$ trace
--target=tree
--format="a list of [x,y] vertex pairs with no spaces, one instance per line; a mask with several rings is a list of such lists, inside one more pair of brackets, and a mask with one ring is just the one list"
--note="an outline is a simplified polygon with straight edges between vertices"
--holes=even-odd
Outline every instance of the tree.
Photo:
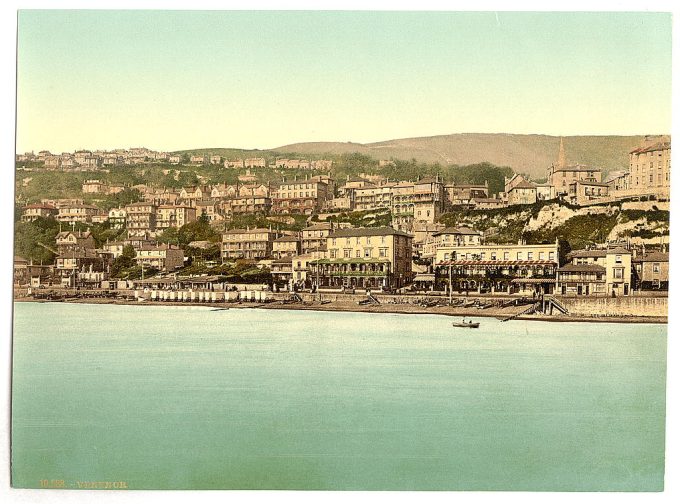
[[121,255],[114,260],[111,266],[111,277],[121,277],[125,270],[129,269],[135,266],[135,262],[136,252],[134,248],[130,245],[126,245],[123,249]]

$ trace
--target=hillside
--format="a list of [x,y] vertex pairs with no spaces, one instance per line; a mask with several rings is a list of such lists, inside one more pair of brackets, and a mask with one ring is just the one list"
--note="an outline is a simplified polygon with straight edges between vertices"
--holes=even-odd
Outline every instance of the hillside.
[[[400,139],[367,144],[331,142],[314,142],[285,145],[271,150],[279,152],[294,152],[309,155],[336,155],[349,152],[358,152],[376,159],[415,159],[420,162],[463,165],[478,163],[486,161],[498,166],[508,166],[521,173],[527,173],[535,178],[543,178],[549,165],[556,159],[559,148],[560,137],[543,135],[495,134],[475,134],[471,133]],[[563,138],[568,161],[599,167],[605,172],[628,168],[628,152],[643,142],[643,136],[569,136]]]

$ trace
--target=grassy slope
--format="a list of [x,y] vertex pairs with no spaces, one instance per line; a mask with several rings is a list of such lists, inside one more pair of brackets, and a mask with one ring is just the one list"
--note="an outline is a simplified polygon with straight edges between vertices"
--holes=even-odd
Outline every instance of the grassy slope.
[[[370,156],[376,159],[415,159],[422,162],[437,162],[463,165],[487,161],[499,166],[509,166],[518,172],[525,172],[536,178],[544,177],[547,167],[556,159],[560,138],[545,135],[485,134],[456,134],[429,137],[401,139],[362,145],[358,144],[325,142],[293,144],[276,148],[280,152],[291,151],[309,154],[331,153],[336,154],[346,152],[350,149]],[[622,169],[628,167],[628,152],[641,143],[643,136],[572,136],[563,138],[568,161],[601,167],[605,172]]]

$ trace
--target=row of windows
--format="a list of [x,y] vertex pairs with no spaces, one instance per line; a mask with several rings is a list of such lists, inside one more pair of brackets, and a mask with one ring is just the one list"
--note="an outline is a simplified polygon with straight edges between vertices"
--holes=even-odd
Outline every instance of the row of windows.
[[[363,249],[355,249],[354,254],[355,258],[369,258],[373,257],[373,248],[365,248]],[[386,248],[378,248],[378,257],[382,258],[386,258],[388,249]],[[343,253],[342,257],[346,259],[352,258],[352,249],[343,249]],[[334,259],[338,258],[339,249],[330,249],[330,258]]]
[[[487,256],[486,252],[482,252],[479,254],[470,253],[460,254],[456,254],[457,260],[486,260]],[[526,260],[535,260],[535,253],[530,251],[526,255]],[[515,260],[524,260],[524,253],[520,251],[516,253]],[[503,260],[511,260],[511,253],[507,251],[503,253]],[[538,252],[538,260],[546,260],[546,252]],[[497,252],[490,252],[490,260],[498,260],[498,256]],[[555,261],[555,252],[549,252],[547,256],[548,260]],[[449,260],[452,256],[446,252],[443,260]]]
[[[344,243],[346,245],[350,245],[352,241],[352,237],[346,237]],[[366,236],[365,239],[365,243],[367,244],[371,244],[372,237],[370,236]],[[386,236],[380,236],[380,240],[379,240],[381,244],[385,244],[386,242]],[[354,237],[355,241],[355,244],[359,245],[361,237],[356,236],[358,237]],[[332,245],[335,246],[337,245],[337,238],[332,238]]]
[[299,193],[296,191],[294,192],[283,192],[278,194],[279,199],[280,198],[287,198],[308,197],[316,197],[316,193],[313,191],[310,193],[309,191],[305,191],[304,194],[301,190]]

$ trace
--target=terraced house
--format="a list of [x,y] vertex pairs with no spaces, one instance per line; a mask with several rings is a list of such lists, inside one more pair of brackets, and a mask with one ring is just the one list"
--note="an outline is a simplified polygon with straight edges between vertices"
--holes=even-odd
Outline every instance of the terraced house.
[[307,279],[318,279],[319,287],[374,289],[391,289],[401,287],[411,282],[412,276],[411,262],[412,258],[412,235],[387,227],[377,228],[352,228],[335,230],[326,237],[327,257],[309,261]]
[[333,195],[328,183],[315,177],[310,179],[282,182],[277,189],[272,192],[272,212],[278,214],[297,214],[310,215],[320,211],[323,207],[326,200],[333,197]]
[[557,292],[562,295],[587,296],[629,296],[631,289],[631,261],[632,253],[627,249],[616,247],[617,248],[583,250],[575,251],[568,254],[567,258],[571,262],[559,268],[557,276]]
[[557,242],[551,244],[515,244],[455,245],[437,247],[435,261],[436,283],[438,287],[443,289],[449,287],[459,291],[476,291],[480,293],[533,294],[553,294],[556,281],[556,272],[559,265],[559,246]]
[[263,259],[272,257],[273,253],[273,241],[281,235],[280,231],[264,228],[247,228],[245,229],[234,229],[226,231],[222,236],[222,258],[223,262],[228,260],[239,259]]

